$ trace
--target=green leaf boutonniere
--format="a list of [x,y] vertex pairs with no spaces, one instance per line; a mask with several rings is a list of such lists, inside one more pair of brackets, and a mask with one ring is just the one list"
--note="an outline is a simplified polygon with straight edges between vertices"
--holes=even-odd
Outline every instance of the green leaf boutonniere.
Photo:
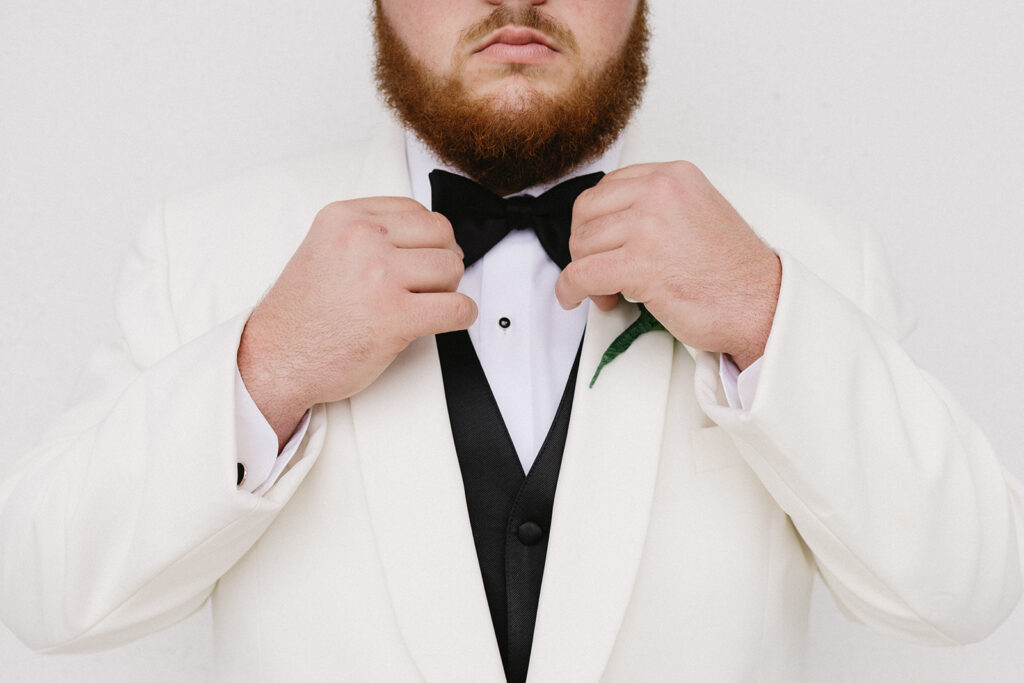
[[638,304],[640,316],[611,343],[603,355],[588,387],[593,387],[603,367],[613,360],[622,353],[641,335],[647,332],[658,330],[667,330],[646,308],[643,304]]

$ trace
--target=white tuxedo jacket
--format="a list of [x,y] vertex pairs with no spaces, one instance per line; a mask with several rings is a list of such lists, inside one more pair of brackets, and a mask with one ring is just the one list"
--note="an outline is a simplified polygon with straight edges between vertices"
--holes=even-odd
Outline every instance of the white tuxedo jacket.
[[[168,201],[152,217],[127,261],[116,304],[124,338],[95,354],[79,400],[50,435],[0,486],[0,614],[27,643],[43,651],[79,651],[111,646],[181,619],[212,598],[220,681],[501,681],[503,675],[474,549],[433,338],[415,341],[372,386],[349,400],[315,407],[298,459],[263,498],[235,489],[234,387],[236,349],[248,312],[275,279],[323,204],[348,197],[409,194],[402,131],[391,125],[365,146],[251,174],[205,193]],[[878,241],[747,177],[709,172],[710,178],[782,257],[784,282],[756,396],[749,412],[725,408],[717,377],[718,356],[686,348],[662,332],[644,335],[586,388],[603,349],[637,314],[630,303],[605,314],[591,307],[555,505],[530,669],[530,681],[791,681],[799,677],[812,580],[818,571],[846,612],[877,629],[947,644],[981,639],[1013,609],[1021,589],[1014,504],[1006,476],[976,427],[896,342],[906,326]],[[623,164],[671,158],[673,151],[632,131],[624,145]]]

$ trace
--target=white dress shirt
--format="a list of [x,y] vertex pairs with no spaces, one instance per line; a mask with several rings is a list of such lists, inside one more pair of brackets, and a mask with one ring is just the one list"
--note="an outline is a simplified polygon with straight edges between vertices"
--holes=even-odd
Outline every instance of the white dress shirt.
[[[479,315],[467,330],[525,473],[529,471],[551,425],[583,335],[590,303],[588,299],[572,311],[563,310],[555,297],[554,286],[561,269],[552,262],[531,230],[514,230],[478,261],[467,268],[457,289],[477,302]],[[244,466],[245,476],[239,487],[260,495],[270,488],[294,455],[308,425],[308,413],[278,456],[276,435],[251,399],[239,374],[236,387],[238,461]],[[429,172],[437,168],[459,174],[458,170],[443,164],[415,135],[407,134],[406,149],[413,198],[425,206],[431,207]],[[741,373],[729,358],[723,354],[720,371],[727,399],[731,407],[741,408],[752,403],[760,360]],[[572,176],[617,169],[622,145],[616,141],[600,158],[573,171]],[[518,192],[537,196],[566,178]],[[580,372],[589,373],[594,369],[580,368]]]
[[[514,230],[466,271],[457,289],[477,302],[479,314],[468,332],[525,473],[529,471],[552,423],[583,334],[590,302],[586,300],[574,310],[565,311],[555,298],[555,283],[561,270],[543,250],[533,230]],[[430,207],[431,194],[428,173],[438,167],[454,173],[460,172],[443,164],[413,135],[407,136],[407,155],[414,198]],[[621,145],[615,144],[597,160],[572,172],[574,176],[602,171],[609,172],[617,168]],[[558,182],[531,187],[518,194],[538,196]]]

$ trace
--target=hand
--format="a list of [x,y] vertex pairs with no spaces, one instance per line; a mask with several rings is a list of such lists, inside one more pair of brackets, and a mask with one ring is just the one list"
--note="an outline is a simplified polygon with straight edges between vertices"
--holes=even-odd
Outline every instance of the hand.
[[604,311],[615,306],[619,293],[643,303],[676,339],[700,349],[729,354],[742,370],[762,355],[771,328],[781,281],[781,265],[776,253],[761,240],[696,167],[686,162],[633,165],[606,175],[598,184],[580,195],[574,206],[570,249],[573,259],[556,282],[556,295],[563,307],[572,309],[588,296]]
[[346,399],[371,384],[409,343],[419,337],[468,327],[477,315],[474,301],[455,291],[463,272],[462,255],[447,219],[409,198],[379,197],[332,203],[318,213],[307,235],[268,294],[251,315],[243,331],[238,354],[239,370],[250,394],[284,445],[303,415],[313,404]]

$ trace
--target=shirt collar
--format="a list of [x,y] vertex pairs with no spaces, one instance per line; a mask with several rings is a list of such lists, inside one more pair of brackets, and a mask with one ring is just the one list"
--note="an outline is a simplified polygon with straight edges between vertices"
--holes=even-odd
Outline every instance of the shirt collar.
[[[444,163],[414,134],[407,130],[405,134],[405,141],[411,190],[414,199],[429,208],[431,203],[431,191],[428,174],[435,169],[440,169],[462,175],[460,171]],[[537,196],[569,177],[597,172],[611,172],[619,167],[622,145],[621,136],[599,157],[589,163],[575,169],[567,175],[548,183],[537,185],[526,189],[519,193]]]

